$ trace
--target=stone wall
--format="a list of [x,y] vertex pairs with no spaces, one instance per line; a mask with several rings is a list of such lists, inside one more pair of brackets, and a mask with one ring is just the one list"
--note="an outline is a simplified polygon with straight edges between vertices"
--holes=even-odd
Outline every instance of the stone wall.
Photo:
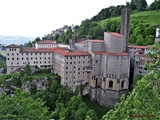
[[125,42],[123,37],[120,37],[114,36],[106,32],[104,34],[105,51],[108,52],[116,53],[125,51],[125,47],[124,49],[125,45]]
[[105,90],[104,90],[100,88],[90,88],[90,93],[91,99],[90,97],[91,101],[96,101],[101,105],[106,107],[113,108],[117,102],[120,102],[120,98],[122,95],[123,94],[127,95],[128,94],[128,90],[117,91]]

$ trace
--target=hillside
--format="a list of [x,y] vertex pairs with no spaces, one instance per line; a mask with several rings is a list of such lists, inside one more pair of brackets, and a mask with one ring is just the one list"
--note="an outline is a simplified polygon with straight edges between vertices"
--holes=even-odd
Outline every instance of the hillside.
[[[131,12],[130,25],[130,37],[129,44],[142,45],[149,45],[154,43],[155,38],[156,28],[160,26],[160,21],[158,20],[160,17],[160,10],[148,11],[139,11],[135,10]],[[93,40],[94,39],[103,39],[103,33],[106,32],[110,31],[112,32],[116,32],[120,33],[120,21],[121,17],[119,16],[117,17],[112,17],[99,21],[94,21],[94,22],[88,19],[84,20],[78,29],[76,34],[78,34],[80,38],[87,37],[85,36],[92,35]]]
[[[160,10],[155,10],[157,11],[134,11],[131,13],[131,17],[130,21],[131,19],[131,25],[133,21],[141,21],[145,24],[156,25],[160,25],[160,20],[159,22],[160,14]],[[98,22],[98,23],[100,26],[104,26],[107,21],[118,21],[116,20],[120,21],[120,16],[118,17],[114,17],[103,20]]]

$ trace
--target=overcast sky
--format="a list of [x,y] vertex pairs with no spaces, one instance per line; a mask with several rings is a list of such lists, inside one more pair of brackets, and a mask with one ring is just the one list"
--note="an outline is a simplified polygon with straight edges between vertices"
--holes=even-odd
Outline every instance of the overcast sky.
[[[51,33],[51,31],[55,30],[55,29],[63,27],[63,25],[67,25],[71,26],[72,24],[76,25],[80,25],[81,21],[87,18],[90,18],[99,13],[101,9],[111,6],[117,6],[115,5],[125,4],[125,0],[0,0],[0,35],[20,35],[30,37],[35,37],[39,36],[41,37],[46,34]],[[149,5],[151,3],[155,0],[146,0]]]

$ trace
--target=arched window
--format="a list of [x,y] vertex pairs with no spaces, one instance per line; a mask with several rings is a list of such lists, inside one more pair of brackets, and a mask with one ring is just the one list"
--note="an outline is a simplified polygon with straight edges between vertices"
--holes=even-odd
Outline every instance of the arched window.
[[113,86],[113,81],[109,81],[109,88],[112,88]]
[[98,84],[98,78],[96,78],[96,87]]
[[124,88],[124,79],[121,83],[121,88]]

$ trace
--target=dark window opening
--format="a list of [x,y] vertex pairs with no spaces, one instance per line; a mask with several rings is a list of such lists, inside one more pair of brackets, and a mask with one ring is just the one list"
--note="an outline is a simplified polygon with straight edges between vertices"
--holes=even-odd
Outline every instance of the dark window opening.
[[124,81],[122,81],[121,84],[121,88],[125,87],[124,86]]
[[109,88],[112,88],[113,86],[113,81],[109,81]]

